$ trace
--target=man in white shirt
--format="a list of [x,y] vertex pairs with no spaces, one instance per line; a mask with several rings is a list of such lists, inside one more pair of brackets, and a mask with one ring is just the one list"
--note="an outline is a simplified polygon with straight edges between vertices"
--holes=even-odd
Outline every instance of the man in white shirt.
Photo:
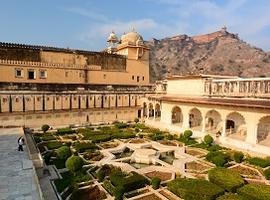
[[18,146],[19,144],[18,151],[23,151],[23,148],[24,140],[22,136],[18,139]]

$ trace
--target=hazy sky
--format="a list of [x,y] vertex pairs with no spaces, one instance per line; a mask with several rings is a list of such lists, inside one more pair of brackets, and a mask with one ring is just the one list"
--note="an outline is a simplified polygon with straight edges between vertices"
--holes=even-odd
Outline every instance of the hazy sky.
[[115,31],[119,37],[125,32],[129,32],[133,26],[143,36],[145,40],[181,34],[194,35],[207,33],[218,30],[226,24],[229,32],[238,33],[241,38],[252,45],[262,48],[270,52],[270,0],[42,0],[0,0],[0,41],[63,47],[92,50],[100,50],[106,47],[106,39],[111,30]]

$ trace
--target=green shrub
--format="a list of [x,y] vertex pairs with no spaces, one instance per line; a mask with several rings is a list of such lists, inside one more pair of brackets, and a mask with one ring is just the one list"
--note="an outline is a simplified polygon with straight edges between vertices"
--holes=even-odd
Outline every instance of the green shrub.
[[123,129],[128,127],[128,124],[121,122],[117,123],[114,125],[114,126],[119,129]]
[[174,138],[175,137],[171,134],[166,134],[165,138],[168,140],[173,140]]
[[71,156],[71,152],[70,148],[66,146],[63,146],[61,147],[56,150],[57,158],[62,160],[66,160],[67,158]]
[[72,156],[67,159],[65,164],[68,169],[73,172],[80,171],[78,170],[82,169],[82,167],[84,163],[83,164],[83,159],[81,157],[77,156]]
[[57,138],[53,135],[49,134],[45,134],[40,138],[44,141],[56,140],[55,139]]
[[76,132],[77,131],[70,129],[72,128],[61,128],[57,130],[57,134],[59,135],[72,134]]
[[155,132],[157,133],[153,133],[148,136],[152,139],[151,140],[155,141],[159,140],[163,140],[165,136],[162,132]]
[[222,167],[227,163],[229,159],[228,155],[224,154],[223,152],[217,151],[212,151],[214,152],[210,152],[206,155],[206,159],[211,162],[215,164],[218,167]]
[[54,152],[48,151],[44,153],[43,156],[44,162],[45,160],[46,165],[49,165],[50,163],[50,161],[53,153]]
[[61,147],[62,146],[67,146],[63,143],[58,141],[53,141],[46,144],[46,145],[49,150],[57,149]]
[[229,194],[226,194],[217,198],[216,200],[248,200],[246,199],[245,199],[241,196],[237,194],[227,193]]
[[194,145],[198,142],[193,138],[187,138],[182,134],[181,134],[178,139],[178,141],[179,141],[185,144],[186,145]]
[[208,134],[209,135],[205,135],[204,138],[204,143],[209,146],[213,143],[214,140],[213,137]]
[[77,152],[81,153],[85,151],[85,150],[92,149],[97,149],[97,147],[94,143],[88,142],[76,142],[74,146]]
[[148,183],[147,179],[143,176],[135,172],[132,172],[132,175],[128,175],[118,170],[113,172],[110,175],[110,180],[113,185],[118,188],[123,188],[124,191],[122,192],[127,192],[143,187]]
[[42,142],[42,138],[40,136],[34,135],[33,137],[36,143],[36,144]]
[[270,168],[269,168],[265,170],[264,173],[265,176],[267,180],[270,180]]
[[44,126],[43,124],[41,128],[44,133],[45,133],[49,130],[50,126],[48,124],[44,124]]
[[270,198],[270,186],[268,185],[260,185],[252,184],[248,184],[238,189],[237,192],[239,194],[245,198],[249,200],[269,200]]
[[241,163],[243,161],[244,155],[242,152],[237,152],[239,151],[235,152],[234,151],[233,157],[234,161],[238,163]]
[[253,157],[253,158],[248,159],[248,163],[250,163],[250,164],[258,166],[264,168],[270,165],[270,160],[265,159],[257,157]]
[[190,130],[185,130],[183,136],[188,139],[192,137],[191,136],[193,135],[193,132]]
[[206,148],[207,150],[212,151],[218,151],[223,149],[221,146],[217,145],[211,145],[211,146]]
[[97,174],[98,181],[101,182],[104,180],[105,176],[105,172],[103,170],[99,170]]
[[136,127],[135,130],[136,133],[140,132],[140,129]]
[[209,171],[208,174],[209,181],[213,183],[230,192],[236,192],[236,189],[244,185],[244,181],[242,177],[241,177],[239,173],[229,169],[223,168],[214,168]]
[[155,178],[152,178],[151,182],[153,189],[158,189],[160,185],[161,181],[161,179],[157,177],[153,177]]
[[132,132],[124,131],[126,132],[119,132],[112,134],[112,138],[123,139],[133,138],[136,137],[136,134]]
[[224,193],[224,190],[220,187],[206,180],[198,179],[194,179],[178,178],[174,180],[173,180],[167,184],[169,190],[179,197],[183,199],[192,200],[213,200],[217,198],[219,196]]

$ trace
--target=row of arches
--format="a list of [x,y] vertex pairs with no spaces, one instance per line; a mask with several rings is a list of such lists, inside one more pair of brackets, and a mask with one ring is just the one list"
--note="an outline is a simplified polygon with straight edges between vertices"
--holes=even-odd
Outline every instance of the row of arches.
[[142,113],[143,117],[152,118],[160,119],[161,115],[161,108],[159,103],[156,103],[155,106],[151,103],[149,103],[148,107],[146,103],[143,103],[143,109]]
[[[203,116],[201,112],[198,108],[193,108],[189,111],[188,115],[188,124],[190,129],[198,131],[203,131],[209,133],[214,133],[223,132],[224,124],[225,122],[225,129],[226,136],[241,140],[245,140],[247,135],[247,123],[244,116],[238,112],[232,112],[227,115],[224,122],[222,118],[220,113],[214,109],[210,110]],[[262,117],[259,121],[257,128],[257,142],[264,145],[270,146],[270,115],[268,116]],[[184,116],[180,107],[174,106],[171,111],[171,124],[181,127],[183,126]]]

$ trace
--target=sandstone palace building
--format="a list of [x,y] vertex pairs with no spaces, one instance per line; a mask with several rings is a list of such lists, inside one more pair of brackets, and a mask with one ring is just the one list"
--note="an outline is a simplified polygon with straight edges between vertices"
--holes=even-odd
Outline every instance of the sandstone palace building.
[[149,84],[149,48],[144,44],[143,39],[137,32],[131,31],[121,37],[120,43],[113,31],[108,38],[109,47],[102,52],[95,52],[49,47],[4,43],[0,43],[0,116],[1,126],[38,126],[46,122],[51,125],[89,124],[118,121],[127,121],[132,120],[139,115],[138,111],[139,101],[151,88]]
[[63,126],[75,124],[93,124],[110,123],[116,121],[133,121],[137,116],[148,125],[179,134],[187,129],[191,129],[195,137],[200,138],[207,134],[218,136],[217,141],[222,144],[250,151],[269,155],[270,149],[270,78],[244,78],[228,76],[204,75],[172,76],[153,85],[149,84],[149,49],[145,44],[142,37],[135,30],[123,35],[119,41],[117,37],[112,31],[108,38],[109,47],[101,52],[95,52],[39,46],[35,46],[5,43],[0,43],[0,122],[2,127],[11,126],[22,126],[39,127],[44,123],[54,126]]

